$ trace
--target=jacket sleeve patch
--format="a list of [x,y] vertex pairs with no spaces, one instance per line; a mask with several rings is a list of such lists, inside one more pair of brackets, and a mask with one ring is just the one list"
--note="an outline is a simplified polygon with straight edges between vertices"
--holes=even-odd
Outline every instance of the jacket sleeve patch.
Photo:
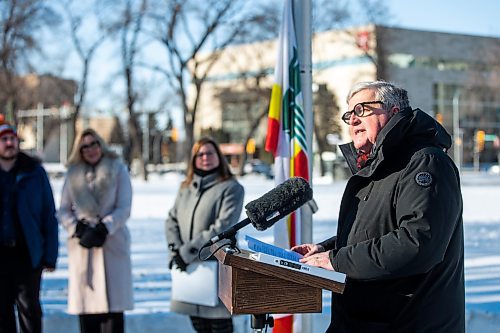
[[427,187],[431,185],[433,181],[432,175],[428,172],[420,172],[415,175],[415,182],[420,186]]

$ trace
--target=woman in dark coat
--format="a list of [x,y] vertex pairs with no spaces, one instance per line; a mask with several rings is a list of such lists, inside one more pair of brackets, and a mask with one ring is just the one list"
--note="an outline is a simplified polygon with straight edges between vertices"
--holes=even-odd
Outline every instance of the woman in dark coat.
[[[244,195],[244,190],[231,173],[229,167],[216,142],[210,138],[202,138],[194,144],[186,178],[181,185],[174,206],[170,211],[166,223],[166,235],[170,252],[170,267],[185,270],[188,265],[198,261],[198,250],[213,237],[237,222],[241,213]],[[228,311],[220,301],[216,306],[212,307],[172,300],[171,305],[172,311],[189,315],[194,328],[198,332],[233,332],[232,320]]]

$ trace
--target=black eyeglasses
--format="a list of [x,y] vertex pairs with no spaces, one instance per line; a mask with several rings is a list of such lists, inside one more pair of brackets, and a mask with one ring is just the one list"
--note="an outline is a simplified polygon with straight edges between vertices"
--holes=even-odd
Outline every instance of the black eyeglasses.
[[213,151],[209,151],[205,152],[200,152],[195,155],[197,159],[198,157],[199,159],[203,158],[203,156],[205,156],[209,158],[215,155],[216,153]]
[[346,112],[342,115],[342,119],[345,123],[349,125],[352,114],[354,113],[356,116],[361,117],[364,115],[365,107],[363,106],[370,104],[385,104],[381,101],[368,101],[370,102],[365,102],[357,103],[351,111]]
[[80,150],[80,152],[82,152],[90,149],[100,145],[98,141],[93,141],[87,144],[81,145]]

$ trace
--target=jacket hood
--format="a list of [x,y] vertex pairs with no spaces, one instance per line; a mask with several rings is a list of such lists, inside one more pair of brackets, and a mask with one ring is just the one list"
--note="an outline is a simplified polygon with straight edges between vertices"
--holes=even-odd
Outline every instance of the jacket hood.
[[[368,175],[372,174],[380,163],[384,161],[386,155],[406,148],[411,149],[415,147],[436,146],[446,151],[451,147],[452,141],[451,137],[442,125],[429,115],[418,108],[413,110],[409,107],[395,114],[380,132],[370,155],[368,163],[370,165],[361,170],[363,175]],[[352,142],[340,148],[345,156],[350,168],[353,173],[357,171],[355,163],[356,159],[356,151]]]
[[16,162],[15,166],[17,169],[19,173],[29,173],[34,171],[37,166],[41,164],[41,162],[38,158],[31,156],[28,155],[22,152],[19,152]]
[[407,144],[416,144],[429,145],[439,147],[446,151],[451,147],[452,141],[451,137],[447,132],[444,127],[428,114],[419,109],[405,108],[395,115],[381,131],[376,141],[375,150],[379,149],[385,146],[389,148],[396,147],[400,148],[402,143]]

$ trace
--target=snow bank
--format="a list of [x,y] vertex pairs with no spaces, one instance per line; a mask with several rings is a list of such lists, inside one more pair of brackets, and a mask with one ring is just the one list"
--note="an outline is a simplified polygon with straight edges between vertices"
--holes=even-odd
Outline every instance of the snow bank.
[[[164,222],[168,212],[173,203],[182,176],[173,172],[160,176],[152,176],[150,182],[146,183],[138,179],[133,180],[134,195],[131,219],[128,223],[132,237],[132,251],[135,309],[126,314],[126,333],[185,332],[193,332],[188,317],[169,312],[170,289],[171,285],[170,274],[167,268],[167,250],[164,232]],[[500,333],[500,206],[497,201],[500,196],[500,177],[496,175],[466,173],[461,176],[464,205],[467,333]],[[78,317],[65,314],[67,294],[67,255],[65,240],[67,235],[62,231],[60,235],[61,245],[57,271],[49,274],[44,274],[41,290],[45,332],[50,333],[78,332]],[[314,215],[313,239],[315,243],[335,234],[340,201],[346,182],[342,181],[333,183],[327,177],[314,179],[314,196],[320,210]],[[240,179],[245,189],[245,202],[252,201],[274,187],[273,181],[257,176],[246,176]],[[328,325],[330,316],[330,296],[328,292],[323,292],[323,314],[313,314],[313,333],[324,332]],[[272,241],[272,231],[259,232],[247,225],[240,233],[240,237],[245,234],[268,242]],[[251,332],[249,316],[237,316],[235,320],[235,333]],[[56,203],[59,203],[62,184],[62,178],[52,180]]]

